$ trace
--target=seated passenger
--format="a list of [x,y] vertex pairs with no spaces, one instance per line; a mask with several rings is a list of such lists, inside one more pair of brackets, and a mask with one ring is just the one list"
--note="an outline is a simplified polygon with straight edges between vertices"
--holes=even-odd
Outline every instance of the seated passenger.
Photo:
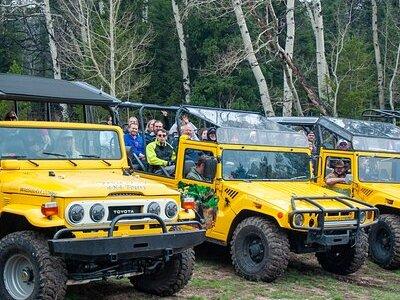
[[163,127],[163,123],[160,121],[156,120],[154,123],[153,128],[153,134],[146,134],[145,141],[146,139],[146,144],[148,144],[154,141],[156,136],[157,131],[161,129],[165,129]]
[[10,111],[5,115],[4,120],[7,121],[18,121],[18,118],[15,112],[14,111]]
[[200,128],[202,129],[198,130],[198,137],[200,141],[206,141],[207,139],[207,128]]
[[190,170],[190,171],[186,177],[188,179],[196,180],[201,181],[206,181],[206,179],[204,177],[204,172],[206,160],[207,159],[206,156],[201,156],[198,160],[195,166],[193,166]]
[[76,150],[75,143],[75,139],[73,134],[71,130],[69,130],[61,134],[59,142],[59,146],[63,150],[59,153],[64,155],[68,158],[80,158],[80,153]]
[[[187,114],[183,114],[180,118],[180,122],[179,126],[188,125],[194,134],[195,134],[197,130],[196,126],[195,126],[191,123]],[[175,122],[172,126],[169,131],[169,135],[177,136],[178,134],[178,124]]]
[[140,159],[144,159],[145,158],[144,153],[144,143],[143,138],[138,132],[138,125],[134,123],[131,123],[128,128],[128,132],[124,136],[124,141],[126,146],[131,147],[130,152],[131,155],[136,154]]
[[37,134],[30,134],[25,136],[22,140],[24,145],[25,150],[25,154],[27,158],[38,158],[43,157],[43,152],[44,148],[46,145],[43,140],[41,136]]
[[331,173],[326,176],[325,181],[328,186],[333,186],[338,183],[342,183],[345,184],[349,183],[349,178],[350,177],[346,176],[347,170],[347,169],[343,160],[337,160],[334,165],[334,169]]
[[175,163],[176,156],[172,146],[167,142],[167,131],[164,129],[158,129],[156,132],[156,140],[148,144],[146,148],[146,155],[148,163],[156,173],[162,173],[158,171],[160,171],[161,167],[164,167],[164,170],[170,175],[174,174],[175,168]]
[[214,127],[212,127],[207,130],[207,141],[209,141],[216,142],[217,140],[216,132],[216,128]]
[[339,140],[336,146],[336,149],[346,151],[351,149],[351,143],[343,139]]

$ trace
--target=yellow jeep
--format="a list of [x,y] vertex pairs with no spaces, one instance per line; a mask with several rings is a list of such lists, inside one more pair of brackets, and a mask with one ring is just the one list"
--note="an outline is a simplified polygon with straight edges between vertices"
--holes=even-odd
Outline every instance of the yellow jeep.
[[170,295],[178,291],[186,285],[192,274],[194,263],[194,254],[192,247],[204,241],[204,230],[197,230],[193,210],[181,208],[180,193],[156,182],[133,175],[127,171],[127,160],[123,142],[122,130],[115,126],[67,123],[21,121],[17,122],[0,122],[0,177],[1,187],[0,216],[0,299],[63,299],[67,284],[78,284],[110,277],[128,277],[136,289],[159,295]]
[[[369,234],[370,255],[373,260],[383,268],[392,269],[400,267],[400,154],[400,128],[390,123],[323,117],[284,117],[282,118],[272,118],[280,123],[294,127],[301,128],[307,132],[314,131],[316,138],[316,145],[317,155],[315,161],[319,163],[316,165],[317,183],[322,186],[326,186],[325,177],[335,171],[333,163],[338,160],[343,161],[346,169],[347,176],[352,179],[347,182],[338,183],[330,187],[373,205],[380,209],[381,215],[377,224],[372,227]],[[348,146],[344,149],[341,144]]]
[[[208,241],[230,247],[231,255],[234,267],[238,274],[250,280],[272,281],[284,273],[288,264],[290,251],[301,253],[315,252],[319,262],[324,269],[337,274],[349,274],[355,272],[363,265],[368,253],[368,241],[364,229],[374,223],[378,215],[378,210],[372,206],[321,187],[312,181],[310,153],[305,136],[268,120],[259,114],[239,111],[183,106],[177,112],[176,121],[181,113],[190,114],[190,120],[198,119],[201,124],[217,127],[217,141],[200,141],[181,136],[178,144],[175,174],[169,177],[167,172],[152,173],[150,167],[140,172],[141,176],[156,180],[176,189],[180,188],[187,196],[196,197],[196,193],[191,190],[204,191],[207,186],[205,194],[212,194],[218,202],[214,218],[211,222],[207,221],[206,237]],[[198,203],[200,218],[210,219],[210,201]],[[151,105],[140,108],[140,117],[144,115],[144,108],[167,110],[168,108]],[[137,108],[140,104],[124,104],[124,108],[130,107]],[[199,174],[192,177],[190,172]]]

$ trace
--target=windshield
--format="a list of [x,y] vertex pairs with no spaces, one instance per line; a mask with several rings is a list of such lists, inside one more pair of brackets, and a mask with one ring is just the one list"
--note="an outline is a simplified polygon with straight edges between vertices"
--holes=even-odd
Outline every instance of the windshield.
[[306,180],[310,178],[310,157],[305,153],[279,152],[254,151],[238,150],[224,150],[222,158],[223,178],[227,180],[243,179],[248,180]]
[[0,130],[0,150],[2,159],[57,159],[61,160],[70,159],[111,159],[109,160],[121,159],[121,150],[117,132],[110,130],[86,130],[43,128],[20,128],[16,127],[8,128],[2,127]]
[[363,157],[359,157],[359,177],[360,181],[367,182],[377,182],[396,183],[400,183],[400,158],[392,157],[375,157],[365,156]]
[[287,130],[283,131],[261,130],[256,130],[244,128],[217,128],[217,141],[220,143],[232,144],[236,144],[265,145],[271,146],[292,147],[309,147],[307,139],[305,135],[291,130],[292,129],[284,128]]

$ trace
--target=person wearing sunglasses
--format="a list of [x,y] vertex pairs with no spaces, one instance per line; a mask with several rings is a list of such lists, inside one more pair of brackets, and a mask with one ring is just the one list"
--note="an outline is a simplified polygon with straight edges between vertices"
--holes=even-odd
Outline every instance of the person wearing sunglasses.
[[175,152],[173,148],[167,141],[167,131],[164,129],[158,129],[156,132],[156,139],[152,142],[147,145],[146,150],[146,155],[148,163],[151,167],[153,172],[157,174],[162,174],[161,169],[162,168],[171,176],[175,171],[175,162],[176,156]]

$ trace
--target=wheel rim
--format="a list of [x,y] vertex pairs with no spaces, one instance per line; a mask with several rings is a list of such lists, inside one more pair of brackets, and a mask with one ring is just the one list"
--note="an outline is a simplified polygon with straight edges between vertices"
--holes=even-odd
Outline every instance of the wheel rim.
[[246,237],[245,242],[245,246],[244,248],[247,253],[247,255],[251,260],[253,263],[257,264],[261,263],[264,257],[265,252],[265,248],[260,237],[257,235],[250,235]]
[[12,297],[17,300],[24,300],[28,298],[32,293],[34,289],[34,277],[33,266],[29,259],[25,256],[21,254],[15,254],[9,258],[5,264],[4,269],[3,277],[5,286],[8,292]]
[[387,228],[382,227],[377,231],[376,236],[376,242],[375,247],[378,253],[382,256],[386,257],[390,255],[391,248],[392,244],[392,238],[390,232]]

